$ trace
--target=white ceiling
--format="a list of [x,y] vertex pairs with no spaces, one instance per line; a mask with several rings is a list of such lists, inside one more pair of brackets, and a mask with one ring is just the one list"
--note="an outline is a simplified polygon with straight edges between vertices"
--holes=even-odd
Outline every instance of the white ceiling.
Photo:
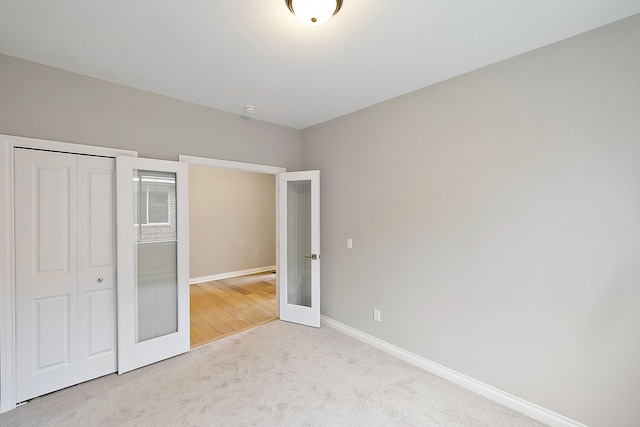
[[13,56],[239,114],[245,114],[244,105],[256,105],[255,118],[301,129],[528,51],[640,12],[640,0],[345,0],[341,11],[325,25],[313,27],[301,23],[289,12],[284,0],[0,0],[0,52]]

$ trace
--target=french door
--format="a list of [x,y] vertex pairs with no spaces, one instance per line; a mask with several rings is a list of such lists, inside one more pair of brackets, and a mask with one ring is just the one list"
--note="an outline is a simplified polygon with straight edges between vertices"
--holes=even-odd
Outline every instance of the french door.
[[309,326],[320,327],[320,194],[320,175],[319,171],[302,171],[298,172],[282,173],[278,175],[279,217],[279,267],[278,274],[280,319]]
[[118,368],[119,374],[189,351],[190,345],[189,304],[188,181],[188,165],[184,163],[128,157],[117,157],[118,247]]

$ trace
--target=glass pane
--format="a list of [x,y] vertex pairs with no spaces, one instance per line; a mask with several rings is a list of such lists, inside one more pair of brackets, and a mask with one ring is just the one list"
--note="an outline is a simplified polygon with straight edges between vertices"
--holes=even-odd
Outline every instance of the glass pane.
[[137,303],[137,342],[140,342],[177,332],[177,241],[176,212],[176,173],[134,170],[134,218],[135,272]]
[[162,223],[165,224],[169,223],[170,214],[169,209],[170,205],[169,198],[169,193],[167,187],[163,187],[159,188],[151,189],[148,192],[148,201],[149,211],[148,222],[158,224]]
[[311,180],[303,181],[289,181],[287,193],[287,230],[288,234],[287,245],[287,303],[311,308],[311,258],[311,202]]

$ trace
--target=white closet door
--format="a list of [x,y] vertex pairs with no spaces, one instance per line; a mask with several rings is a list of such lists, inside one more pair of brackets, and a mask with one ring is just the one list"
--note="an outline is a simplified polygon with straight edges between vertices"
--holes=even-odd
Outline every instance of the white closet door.
[[117,368],[116,295],[116,283],[115,212],[115,159],[89,156],[78,156],[78,339],[78,383],[114,372]]
[[74,384],[76,379],[77,345],[75,326],[77,322],[77,263],[76,226],[77,214],[76,185],[76,155],[29,150],[15,149],[15,190],[16,322],[17,344],[17,401],[23,401]]
[[114,194],[115,180],[113,159],[22,149],[15,149],[16,293],[17,367],[17,402],[22,401],[113,372],[117,369],[115,283],[115,225]]

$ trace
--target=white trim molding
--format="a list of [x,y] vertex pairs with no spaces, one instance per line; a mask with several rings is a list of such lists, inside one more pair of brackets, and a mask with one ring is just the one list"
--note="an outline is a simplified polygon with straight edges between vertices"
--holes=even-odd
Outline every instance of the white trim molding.
[[321,320],[322,324],[337,330],[349,336],[396,357],[410,364],[451,382],[502,405],[552,427],[588,427],[583,424],[498,389],[424,358],[346,325],[322,315]]
[[80,144],[46,140],[15,136],[5,135],[0,135],[12,148],[27,148],[76,154],[82,154],[109,157],[126,156],[137,157],[137,152],[129,150],[86,145]]
[[239,170],[237,171],[254,172],[272,174],[278,174],[286,171],[286,168],[282,167],[266,165],[247,163],[232,161],[184,155],[180,154],[179,157],[179,161],[187,163],[196,166],[203,166]]
[[270,265],[272,266],[267,266],[248,269],[230,272],[198,277],[192,278],[188,281],[190,285],[212,281],[242,276],[252,274],[260,273],[273,270],[276,270],[276,265]]
[[2,221],[3,232],[0,241],[3,245],[0,249],[0,262],[2,266],[3,272],[0,276],[0,307],[3,314],[0,321],[2,325],[0,329],[0,413],[13,409],[16,402],[15,375],[15,317],[14,313],[15,307],[15,299],[14,295],[15,289],[13,277],[14,272],[13,251],[13,167],[11,159],[12,149],[9,143],[0,136],[2,143],[0,158],[3,170],[1,181],[2,185],[1,189],[2,193],[0,217]]

